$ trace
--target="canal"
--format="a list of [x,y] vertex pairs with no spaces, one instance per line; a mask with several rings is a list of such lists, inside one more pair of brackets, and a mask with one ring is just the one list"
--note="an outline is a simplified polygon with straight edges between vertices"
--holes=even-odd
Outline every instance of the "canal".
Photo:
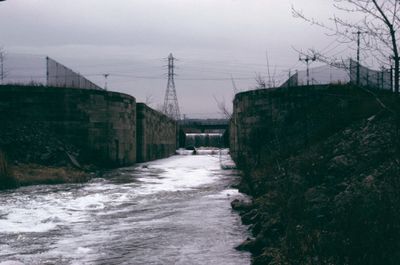
[[194,155],[189,155],[184,152],[169,158],[120,169],[108,173],[107,177],[94,179],[90,183],[78,184],[48,185],[24,187],[16,190],[0,192],[0,264],[24,264],[28,265],[45,264],[108,264],[174,264],[241,265],[250,264],[249,253],[236,251],[234,247],[241,243],[247,236],[246,227],[242,226],[238,215],[230,209],[230,200],[244,196],[231,186],[239,180],[239,172],[229,167],[231,162],[226,151],[222,154],[204,151]]

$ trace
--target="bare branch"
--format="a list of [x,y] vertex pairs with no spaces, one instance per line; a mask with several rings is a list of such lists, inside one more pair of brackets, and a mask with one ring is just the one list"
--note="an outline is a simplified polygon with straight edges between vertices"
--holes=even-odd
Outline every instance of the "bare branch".
[[256,83],[257,84],[256,89],[263,89],[267,88],[267,84],[264,77],[261,77],[263,76],[259,73],[256,73],[255,79]]
[[220,112],[225,118],[230,119],[232,115],[232,112],[228,110],[227,106],[226,105],[225,99],[224,99],[221,101],[218,100],[214,94],[213,97],[215,101]]
[[[269,86],[271,86],[272,82],[272,80],[270,70],[269,59],[268,52],[266,49],[266,54],[267,70],[269,82]],[[257,77],[256,80],[257,82]],[[265,87],[265,84],[264,85]]]
[[146,97],[145,104],[149,106],[153,103],[154,100],[153,95],[149,94],[151,95],[146,95]]
[[395,91],[399,91],[399,84],[400,52],[398,46],[396,33],[400,28],[400,0],[334,0],[333,5],[338,11],[362,16],[362,20],[353,22],[344,19],[336,15],[329,19],[333,26],[327,25],[312,18],[307,17],[301,12],[292,7],[292,12],[294,17],[303,19],[305,21],[323,28],[328,32],[337,36],[339,41],[357,41],[354,31],[368,33],[362,39],[363,50],[366,51],[382,65],[387,65],[388,58],[392,57],[394,61],[395,79]]
[[231,76],[231,80],[233,88],[234,94],[237,94],[238,92],[238,90],[234,79],[232,75]]

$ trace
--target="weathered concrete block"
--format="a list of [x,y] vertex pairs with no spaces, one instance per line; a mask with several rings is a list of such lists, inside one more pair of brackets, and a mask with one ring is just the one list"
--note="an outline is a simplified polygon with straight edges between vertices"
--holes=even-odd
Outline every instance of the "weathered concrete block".
[[[83,156],[93,163],[116,165],[126,165],[133,164],[136,160],[136,149],[131,147],[136,146],[136,103],[135,98],[124,94],[97,90],[43,87],[13,86],[0,86],[0,120],[14,123],[16,127],[20,127],[33,121],[46,123],[50,129],[66,142],[75,145],[82,150]],[[0,134],[2,133],[0,126]]]
[[170,119],[163,114],[152,109],[142,103],[137,103],[137,161],[142,162],[167,157],[175,153],[177,143],[176,140],[176,122]]

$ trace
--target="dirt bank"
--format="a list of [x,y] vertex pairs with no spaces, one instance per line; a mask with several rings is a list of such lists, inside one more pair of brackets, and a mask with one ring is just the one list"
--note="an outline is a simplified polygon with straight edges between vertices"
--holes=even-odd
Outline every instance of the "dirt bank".
[[84,182],[95,176],[100,169],[86,162],[82,163],[80,156],[81,150],[75,146],[65,141],[52,132],[45,124],[31,122],[33,123],[29,125],[6,124],[0,128],[0,189],[6,189],[29,185],[71,183],[79,183]]
[[12,175],[16,180],[16,181],[19,186],[23,186],[43,184],[51,184],[74,183],[79,183],[86,182],[94,176],[94,172],[93,174],[71,167],[56,167],[44,166],[36,164],[20,164],[22,165],[12,166]]
[[253,264],[305,264],[355,264],[359,265],[398,264],[400,256],[400,163],[396,138],[395,114],[382,108],[373,115],[355,119],[345,126],[303,148],[295,148],[284,156],[269,156],[259,166],[245,169],[246,174],[241,185],[241,190],[253,195],[253,201],[250,205],[235,202],[231,205],[240,212],[244,223],[249,224],[254,237],[243,243],[239,248],[253,252]]

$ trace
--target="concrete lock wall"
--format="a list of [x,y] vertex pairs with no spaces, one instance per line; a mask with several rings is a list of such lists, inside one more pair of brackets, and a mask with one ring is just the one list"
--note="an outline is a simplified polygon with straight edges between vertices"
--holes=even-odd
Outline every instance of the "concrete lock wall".
[[371,96],[359,89],[344,85],[300,87],[255,90],[240,93],[235,96],[233,108],[233,113],[230,123],[230,154],[239,167],[243,169],[259,167],[269,157],[283,157],[292,150],[306,147],[326,136],[331,134],[350,123],[355,118],[374,114],[372,108],[360,109],[351,108],[358,102],[365,102],[366,107],[373,100]]
[[0,121],[4,128],[11,128],[15,129],[24,126],[28,127],[32,124],[39,124],[45,128],[49,128],[64,141],[79,147],[82,151],[85,160],[103,165],[119,166],[133,164],[136,160],[136,102],[134,97],[119,93],[95,90],[43,87],[15,86],[0,86]]
[[167,157],[175,153],[177,142],[177,126],[176,122],[159,112],[154,110],[142,103],[137,103],[137,162],[143,162],[157,159]]

